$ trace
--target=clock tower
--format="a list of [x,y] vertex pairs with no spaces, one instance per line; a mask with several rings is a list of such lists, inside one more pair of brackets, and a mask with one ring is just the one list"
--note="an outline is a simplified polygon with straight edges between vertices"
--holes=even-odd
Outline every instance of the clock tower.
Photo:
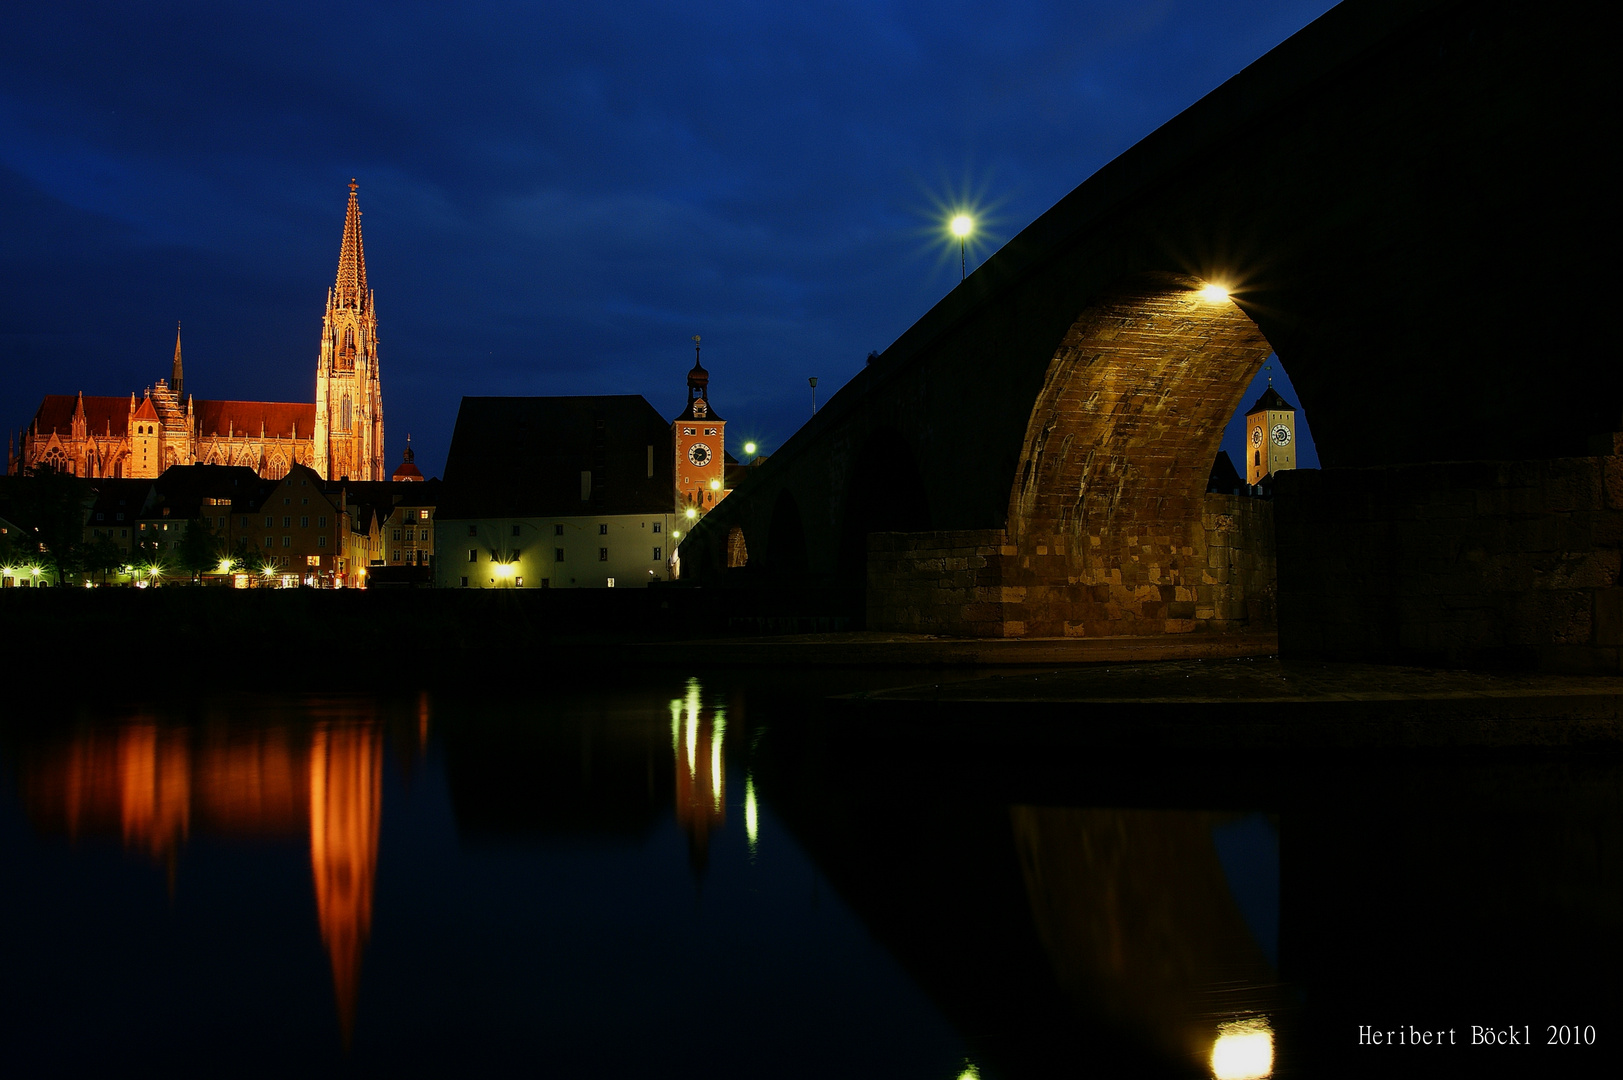
[[1270,385],[1246,414],[1247,450],[1246,484],[1255,486],[1267,475],[1296,468],[1296,435],[1295,426],[1296,410],[1272,386],[1270,378]]
[[675,508],[680,515],[692,507],[701,515],[716,505],[726,494],[724,422],[711,408],[708,398],[708,373],[699,362],[699,336],[694,336],[696,362],[687,379],[687,406],[673,422],[675,457]]

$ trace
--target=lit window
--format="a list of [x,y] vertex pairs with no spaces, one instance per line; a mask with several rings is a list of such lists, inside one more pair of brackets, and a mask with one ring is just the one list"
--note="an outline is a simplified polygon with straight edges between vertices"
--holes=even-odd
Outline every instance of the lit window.
[[319,567],[320,563],[320,555],[311,555],[307,557],[307,566],[314,567]]
[[418,511],[420,521],[421,520],[429,520],[429,512],[426,508]]
[[524,581],[523,576],[517,576],[515,579],[515,587],[523,587]]

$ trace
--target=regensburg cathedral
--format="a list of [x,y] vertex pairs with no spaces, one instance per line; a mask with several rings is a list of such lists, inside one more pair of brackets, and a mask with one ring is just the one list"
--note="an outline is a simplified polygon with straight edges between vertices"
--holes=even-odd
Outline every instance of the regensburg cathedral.
[[84,477],[153,478],[172,465],[194,463],[249,466],[266,478],[282,478],[293,463],[310,466],[325,479],[387,480],[374,298],[367,282],[356,183],[351,181],[336,282],[328,294],[317,367],[314,403],[202,400],[186,395],[178,330],[170,381],[159,380],[140,396],[47,395],[18,444],[14,438],[8,461],[12,475],[43,464]]

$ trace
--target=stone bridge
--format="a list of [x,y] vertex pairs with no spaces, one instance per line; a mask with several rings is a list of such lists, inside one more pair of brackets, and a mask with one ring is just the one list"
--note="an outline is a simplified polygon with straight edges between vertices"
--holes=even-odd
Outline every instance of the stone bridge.
[[[1336,545],[1334,514],[1315,505],[1307,544],[1281,521],[1276,595],[1273,517],[1292,513],[1285,473],[1276,502],[1205,494],[1224,427],[1270,352],[1288,367],[1327,473],[1360,469],[1363,514],[1394,468],[1417,463],[1584,458],[1623,424],[1623,366],[1597,303],[1612,275],[1618,201],[1597,160],[1614,139],[1613,10],[1574,0],[1347,0],[1111,162],[1008,243],[865,368],[681,543],[683,575],[699,580],[866,582],[869,627],[992,636],[1187,632],[1273,624],[1277,594],[1282,635],[1290,627],[1289,597],[1318,571],[1319,544]],[[1616,600],[1616,537],[1586,518],[1583,535],[1553,542],[1572,550],[1606,548],[1591,587],[1587,648]],[[1596,457],[1583,507],[1611,521],[1605,477],[1610,458]],[[1515,513],[1543,512],[1524,498]]]

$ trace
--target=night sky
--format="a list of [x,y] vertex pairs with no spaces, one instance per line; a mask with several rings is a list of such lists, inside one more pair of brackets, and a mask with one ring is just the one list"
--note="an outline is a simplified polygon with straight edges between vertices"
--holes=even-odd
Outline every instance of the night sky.
[[1270,0],[1234,5],[1162,0],[1031,3],[660,4],[629,0],[595,12],[580,4],[7,4],[0,20],[0,366],[7,431],[23,428],[45,393],[129,394],[168,374],[176,321],[184,322],[187,391],[199,397],[311,401],[325,291],[334,281],[348,180],[359,180],[369,280],[376,291],[389,462],[396,463],[409,431],[425,474],[439,474],[462,395],[641,393],[668,416],[678,411],[699,333],[717,410],[728,419],[731,449],[753,436],[770,453],[808,416],[812,375],[822,402],[957,284],[958,252],[942,231],[949,207],[970,206],[981,216],[970,269],[1111,159],[1332,6],[1327,0]]

